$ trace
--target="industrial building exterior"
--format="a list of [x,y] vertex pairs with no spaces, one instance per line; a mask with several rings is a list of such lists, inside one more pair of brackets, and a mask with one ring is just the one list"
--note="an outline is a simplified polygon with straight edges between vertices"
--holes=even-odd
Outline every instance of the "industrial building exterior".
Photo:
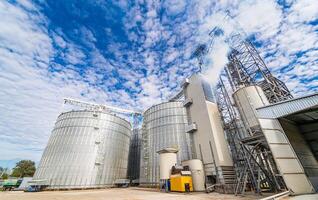
[[130,144],[128,161],[128,165],[127,178],[133,182],[131,183],[137,184],[139,183],[140,173],[141,149],[142,142],[141,137],[141,131],[139,128],[135,128],[132,130],[132,134]]
[[[164,157],[163,153],[175,153],[168,168],[177,165],[188,168],[192,175],[195,191],[210,190],[226,193],[243,194],[248,190],[260,194],[264,192],[300,194],[318,192],[318,94],[298,98],[294,98],[284,83],[271,74],[255,47],[238,33],[229,38],[231,50],[228,56],[229,62],[213,90],[208,82],[211,78],[195,72],[181,84],[181,91],[168,101],[152,106],[142,113],[104,105],[93,104],[71,100],[75,104],[84,106],[85,110],[66,112],[59,116],[34,178],[47,181],[50,188],[83,188],[112,186],[117,180],[128,179],[141,186],[158,187],[164,178],[165,184],[169,178],[169,168],[162,177],[160,165],[167,167],[163,162],[159,162],[159,154]],[[199,65],[203,62],[203,56],[209,52],[210,45],[200,45],[194,54],[199,57]],[[133,115],[133,124],[115,115],[117,113]],[[138,126],[138,117],[142,116],[142,126]],[[210,37],[219,35],[211,30]]]
[[140,184],[144,185],[153,186],[159,185],[159,156],[156,152],[162,149],[172,147],[179,149],[177,159],[180,164],[182,160],[187,160],[191,158],[191,141],[190,134],[186,133],[185,128],[187,121],[187,117],[185,108],[183,106],[182,102],[167,102],[152,106],[144,112],[144,117],[142,131],[142,146],[141,157],[140,180]]
[[38,180],[46,180],[50,189],[88,188],[92,188],[112,186],[116,179],[126,178],[127,172],[128,155],[131,132],[131,126],[129,122],[119,117],[108,113],[87,110],[85,111],[74,111],[62,113],[58,118],[42,157],[33,179]]
[[185,97],[184,104],[187,110],[188,118],[188,125],[186,131],[190,133],[194,139],[193,144],[194,148],[192,150],[193,158],[200,159],[203,163],[207,184],[215,184],[217,183],[225,185],[230,185],[234,184],[235,176],[232,159],[228,148],[228,144],[225,137],[220,115],[218,109],[211,87],[201,74],[196,74],[185,80],[183,84],[183,92]]
[[[292,147],[292,142],[288,139],[287,135],[282,128],[282,126],[286,126],[290,129],[294,129],[292,138],[300,136],[294,131],[298,129],[290,125],[283,125],[288,122],[281,121],[281,123],[274,119],[268,119],[260,118],[256,111],[256,108],[261,109],[261,107],[270,105],[262,89],[258,86],[249,86],[238,89],[233,95],[239,111],[246,128],[247,127],[254,133],[248,138],[250,144],[257,142],[258,143],[262,141],[263,145],[268,147],[272,154],[272,158],[277,168],[275,173],[280,175],[274,178],[279,186],[279,178],[282,178],[287,188],[295,193],[310,193],[314,191],[312,186],[307,177],[303,168],[300,162],[303,156],[298,157],[295,152],[295,148]],[[297,145],[301,145],[304,152],[308,147],[304,143],[299,141]],[[312,165],[315,169],[318,166]],[[311,156],[309,160],[313,160]],[[317,165],[317,161],[313,163]]]
[[265,135],[277,162],[286,183],[293,192],[302,193],[310,193],[318,190],[318,164],[317,160],[318,144],[318,94],[314,94],[285,101],[257,108],[256,112],[262,128],[265,130]]
[[[253,187],[253,175],[259,183],[259,189],[272,191],[271,188],[276,187],[281,191],[288,190],[293,194],[303,194],[317,191],[318,179],[317,144],[318,94],[278,102],[271,104],[263,90],[260,86],[254,85],[239,87],[232,95],[237,117],[235,122],[238,134],[232,139],[220,106],[220,97],[214,94],[204,77],[199,74],[194,74],[183,82],[182,91],[169,101],[152,106],[144,112],[142,126],[133,128],[129,122],[109,112],[88,109],[63,113],[58,118],[33,180],[46,180],[50,189],[93,188],[113,186],[117,180],[128,178],[141,186],[154,187],[158,186],[160,182],[160,165],[158,152],[163,149],[174,148],[178,150],[176,163],[186,166],[192,166],[193,180],[200,183],[199,191],[213,184],[216,191],[228,193],[236,193],[245,192],[247,183]],[[263,155],[262,163],[256,156]],[[260,152],[253,155],[254,150]],[[249,158],[248,163],[243,157]],[[236,162],[239,156],[241,162]],[[203,168],[198,168],[200,162]]]

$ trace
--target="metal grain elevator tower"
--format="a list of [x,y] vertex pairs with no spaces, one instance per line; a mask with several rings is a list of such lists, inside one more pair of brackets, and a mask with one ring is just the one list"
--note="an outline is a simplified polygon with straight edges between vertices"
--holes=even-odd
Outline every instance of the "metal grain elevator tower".
[[229,63],[226,69],[231,85],[233,89],[238,89],[244,86],[257,85],[261,87],[270,103],[278,102],[284,100],[291,99],[292,97],[291,93],[283,82],[272,75],[265,63],[254,46],[249,40],[242,38],[242,36],[239,32],[234,34],[232,34],[228,40],[231,50],[230,54],[228,55]]
[[[225,42],[229,45],[230,49],[228,56],[229,62],[221,76],[216,88],[216,96],[218,108],[220,112],[224,130],[229,144],[237,177],[235,191],[236,194],[242,194],[248,188],[260,194],[263,191],[271,191],[276,192],[288,189],[298,193],[310,191],[310,185],[308,185],[303,170],[300,170],[298,175],[307,188],[296,189],[294,184],[290,181],[292,177],[296,177],[296,171],[289,171],[290,175],[286,174],[287,167],[283,164],[287,158],[279,157],[278,146],[283,144],[288,150],[288,159],[292,159],[299,162],[292,149],[290,144],[284,135],[283,131],[271,135],[265,134],[267,128],[265,123],[259,119],[256,113],[256,108],[264,106],[293,98],[290,92],[284,83],[272,75],[265,63],[251,42],[239,32],[227,35]],[[221,27],[214,27],[210,33],[210,39],[208,43],[199,45],[193,54],[198,58],[200,69],[206,55],[212,50],[215,39],[224,33]],[[281,137],[282,144],[276,144],[272,137]]]

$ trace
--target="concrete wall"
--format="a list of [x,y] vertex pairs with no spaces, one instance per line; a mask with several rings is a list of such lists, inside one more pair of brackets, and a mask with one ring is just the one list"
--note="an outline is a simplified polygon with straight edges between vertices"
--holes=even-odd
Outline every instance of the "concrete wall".
[[206,100],[202,86],[201,77],[198,75],[194,75],[189,78],[189,85],[186,86],[185,89],[186,98],[191,98],[193,103],[188,107],[188,113],[191,117],[190,118],[191,121],[196,123],[197,127],[196,131],[192,133],[194,142],[195,150],[193,157],[201,159],[204,165],[206,175],[216,175],[215,168],[215,164],[217,168],[221,166],[233,166],[233,164],[229,151],[227,142],[224,136],[224,131],[221,124],[220,115],[217,108],[217,105],[214,103]]
[[217,104],[210,102],[206,101],[207,109],[209,117],[209,122],[211,126],[213,133],[212,135],[213,139],[213,146],[215,147],[214,152],[217,161],[219,166],[232,166],[233,164],[231,157],[228,150],[228,145],[224,132],[222,125],[221,118],[220,114],[218,110]]

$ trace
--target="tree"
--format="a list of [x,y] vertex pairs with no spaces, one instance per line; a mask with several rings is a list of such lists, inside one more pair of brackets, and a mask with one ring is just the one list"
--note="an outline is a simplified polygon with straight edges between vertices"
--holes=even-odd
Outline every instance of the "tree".
[[32,177],[34,174],[36,169],[35,166],[35,162],[34,162],[30,160],[22,160],[17,163],[15,168],[13,168],[13,172],[12,172],[11,176],[16,177]]
[[0,179],[8,179],[9,175],[8,174],[8,168],[6,168],[0,167]]
[[8,174],[4,172],[3,174],[2,172],[2,176],[0,178],[3,179],[8,179],[9,175]]

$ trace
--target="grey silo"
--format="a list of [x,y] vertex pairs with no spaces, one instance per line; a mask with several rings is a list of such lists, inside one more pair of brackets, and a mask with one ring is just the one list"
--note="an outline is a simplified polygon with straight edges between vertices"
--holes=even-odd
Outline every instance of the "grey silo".
[[140,170],[140,160],[141,142],[141,130],[137,128],[135,130],[134,128],[131,138],[129,154],[127,178],[131,180],[131,181],[140,179],[139,178]]
[[171,147],[175,147],[179,149],[178,155],[177,159],[180,164],[182,160],[187,160],[191,159],[191,141],[190,134],[185,132],[185,127],[187,124],[187,117],[185,108],[183,106],[182,102],[165,102],[151,107],[144,112],[144,118],[142,130],[142,147],[141,151],[140,182],[143,185],[152,185],[154,186],[159,184],[159,156],[156,152],[164,148]]
[[129,122],[119,117],[109,113],[89,111],[69,111],[71,112],[62,113],[58,118],[35,174],[34,179],[47,180],[50,188],[58,189],[73,188],[88,188],[112,186],[114,181],[121,178],[126,178],[127,172],[127,164],[131,131],[131,126]]

